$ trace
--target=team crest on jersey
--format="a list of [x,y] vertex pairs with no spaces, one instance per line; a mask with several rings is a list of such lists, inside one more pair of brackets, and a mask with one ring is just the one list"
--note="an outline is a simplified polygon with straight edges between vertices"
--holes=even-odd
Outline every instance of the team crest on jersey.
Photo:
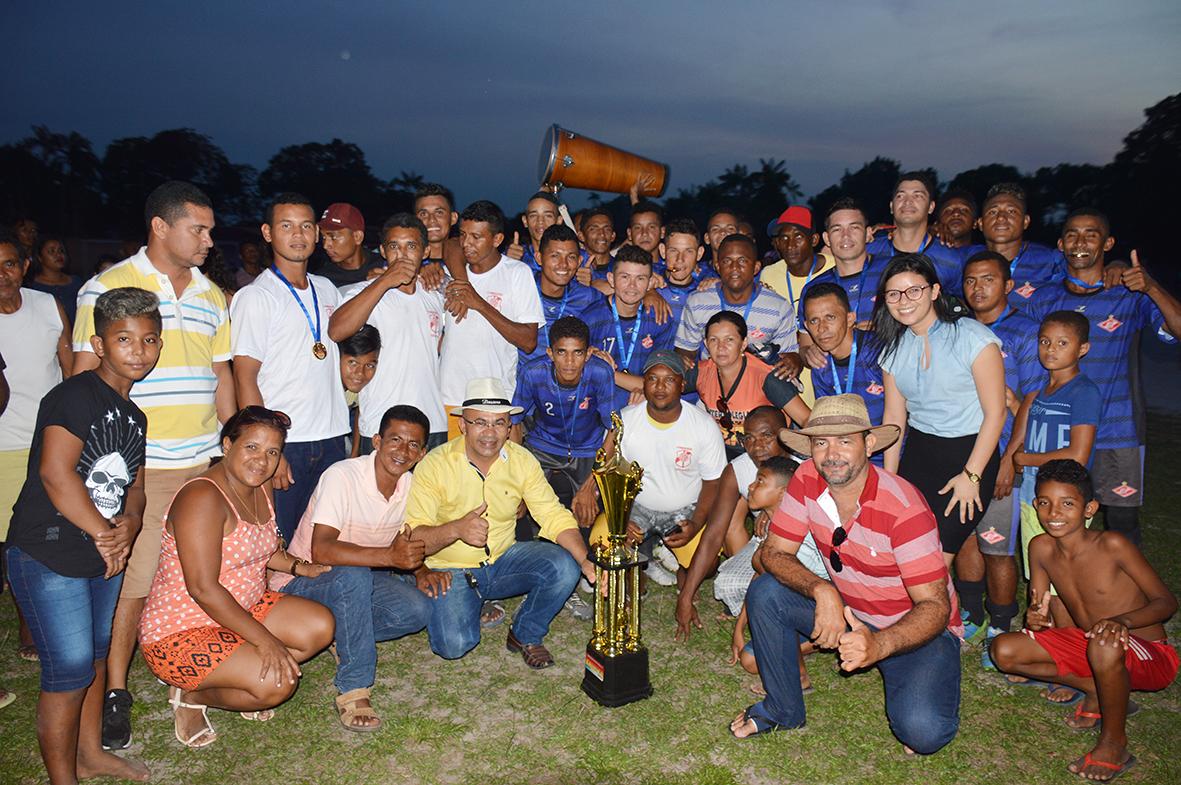
[[1127,498],[1134,495],[1139,491],[1135,488],[1130,486],[1127,482],[1124,482],[1120,485],[1110,490],[1114,493],[1122,498]]
[[428,312],[429,322],[429,331],[432,336],[436,338],[439,334],[440,322],[440,314],[434,311]]
[[641,341],[641,345],[646,349],[652,348],[654,341],[651,335],[645,335]]
[[1006,539],[1004,535],[996,531],[995,527],[991,527],[988,531],[980,535],[979,536],[991,545],[995,545],[1000,542]]
[[325,304],[323,307],[326,316],[331,317],[335,310],[335,305]]
[[866,392],[871,395],[878,396],[882,395],[884,392],[884,388],[882,385],[875,383],[870,383],[866,388]]
[[1027,282],[1019,288],[1013,291],[1024,299],[1029,299],[1036,290],[1036,288],[1029,282]]
[[590,398],[591,397],[587,396],[579,403],[578,408],[581,410],[588,410],[590,402]]
[[1114,333],[1123,323],[1112,315],[1109,315],[1108,318],[1098,324],[1097,326],[1110,333]]
[[674,463],[677,469],[684,470],[691,465],[693,453],[692,448],[679,446],[675,448]]
[[490,292],[486,298],[490,305],[495,309],[500,310],[500,307],[503,301],[503,294],[498,292]]

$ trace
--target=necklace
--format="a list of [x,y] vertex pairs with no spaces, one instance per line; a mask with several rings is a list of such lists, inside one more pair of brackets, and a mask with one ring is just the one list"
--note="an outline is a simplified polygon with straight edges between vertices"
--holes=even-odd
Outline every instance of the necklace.
[[[251,510],[253,518],[252,524],[258,524],[259,520],[257,511],[256,496],[252,490],[252,499]],[[245,502],[230,482],[227,475],[226,484],[237,499],[244,510],[247,506]],[[223,468],[223,474],[225,473]]]

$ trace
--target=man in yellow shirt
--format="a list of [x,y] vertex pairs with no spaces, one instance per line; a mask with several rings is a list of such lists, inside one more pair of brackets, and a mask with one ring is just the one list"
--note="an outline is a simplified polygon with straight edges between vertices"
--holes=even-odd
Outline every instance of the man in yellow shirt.
[[[527,595],[516,614],[505,644],[510,651],[520,652],[526,664],[535,669],[550,667],[554,660],[542,642],[553,619],[569,597],[580,574],[593,582],[595,572],[573,514],[559,503],[538,462],[527,449],[508,440],[512,415],[523,411],[512,405],[499,379],[478,378],[468,382],[464,403],[450,413],[460,417],[461,435],[430,452],[415,469],[405,520],[424,543],[427,567],[452,574],[449,590],[433,599],[433,611],[427,626],[432,651],[449,660],[461,657],[480,643],[480,610],[484,600]],[[545,541],[515,542],[517,512],[523,500]]]

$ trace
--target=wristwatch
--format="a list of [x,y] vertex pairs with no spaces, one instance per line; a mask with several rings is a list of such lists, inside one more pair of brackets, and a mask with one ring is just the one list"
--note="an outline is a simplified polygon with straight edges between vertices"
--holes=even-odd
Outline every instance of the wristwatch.
[[963,470],[963,471],[972,483],[979,485],[981,481],[981,475],[974,473],[966,467]]

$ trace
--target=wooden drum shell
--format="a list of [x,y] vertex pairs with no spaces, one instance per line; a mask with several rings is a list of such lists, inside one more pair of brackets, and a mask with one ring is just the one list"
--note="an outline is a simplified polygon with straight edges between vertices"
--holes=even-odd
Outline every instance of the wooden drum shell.
[[586,137],[554,124],[546,131],[540,152],[539,179],[542,187],[555,185],[566,188],[573,188],[614,193],[627,193],[640,175],[647,172],[654,184],[641,190],[641,197],[659,197],[664,193],[668,179],[668,166]]

